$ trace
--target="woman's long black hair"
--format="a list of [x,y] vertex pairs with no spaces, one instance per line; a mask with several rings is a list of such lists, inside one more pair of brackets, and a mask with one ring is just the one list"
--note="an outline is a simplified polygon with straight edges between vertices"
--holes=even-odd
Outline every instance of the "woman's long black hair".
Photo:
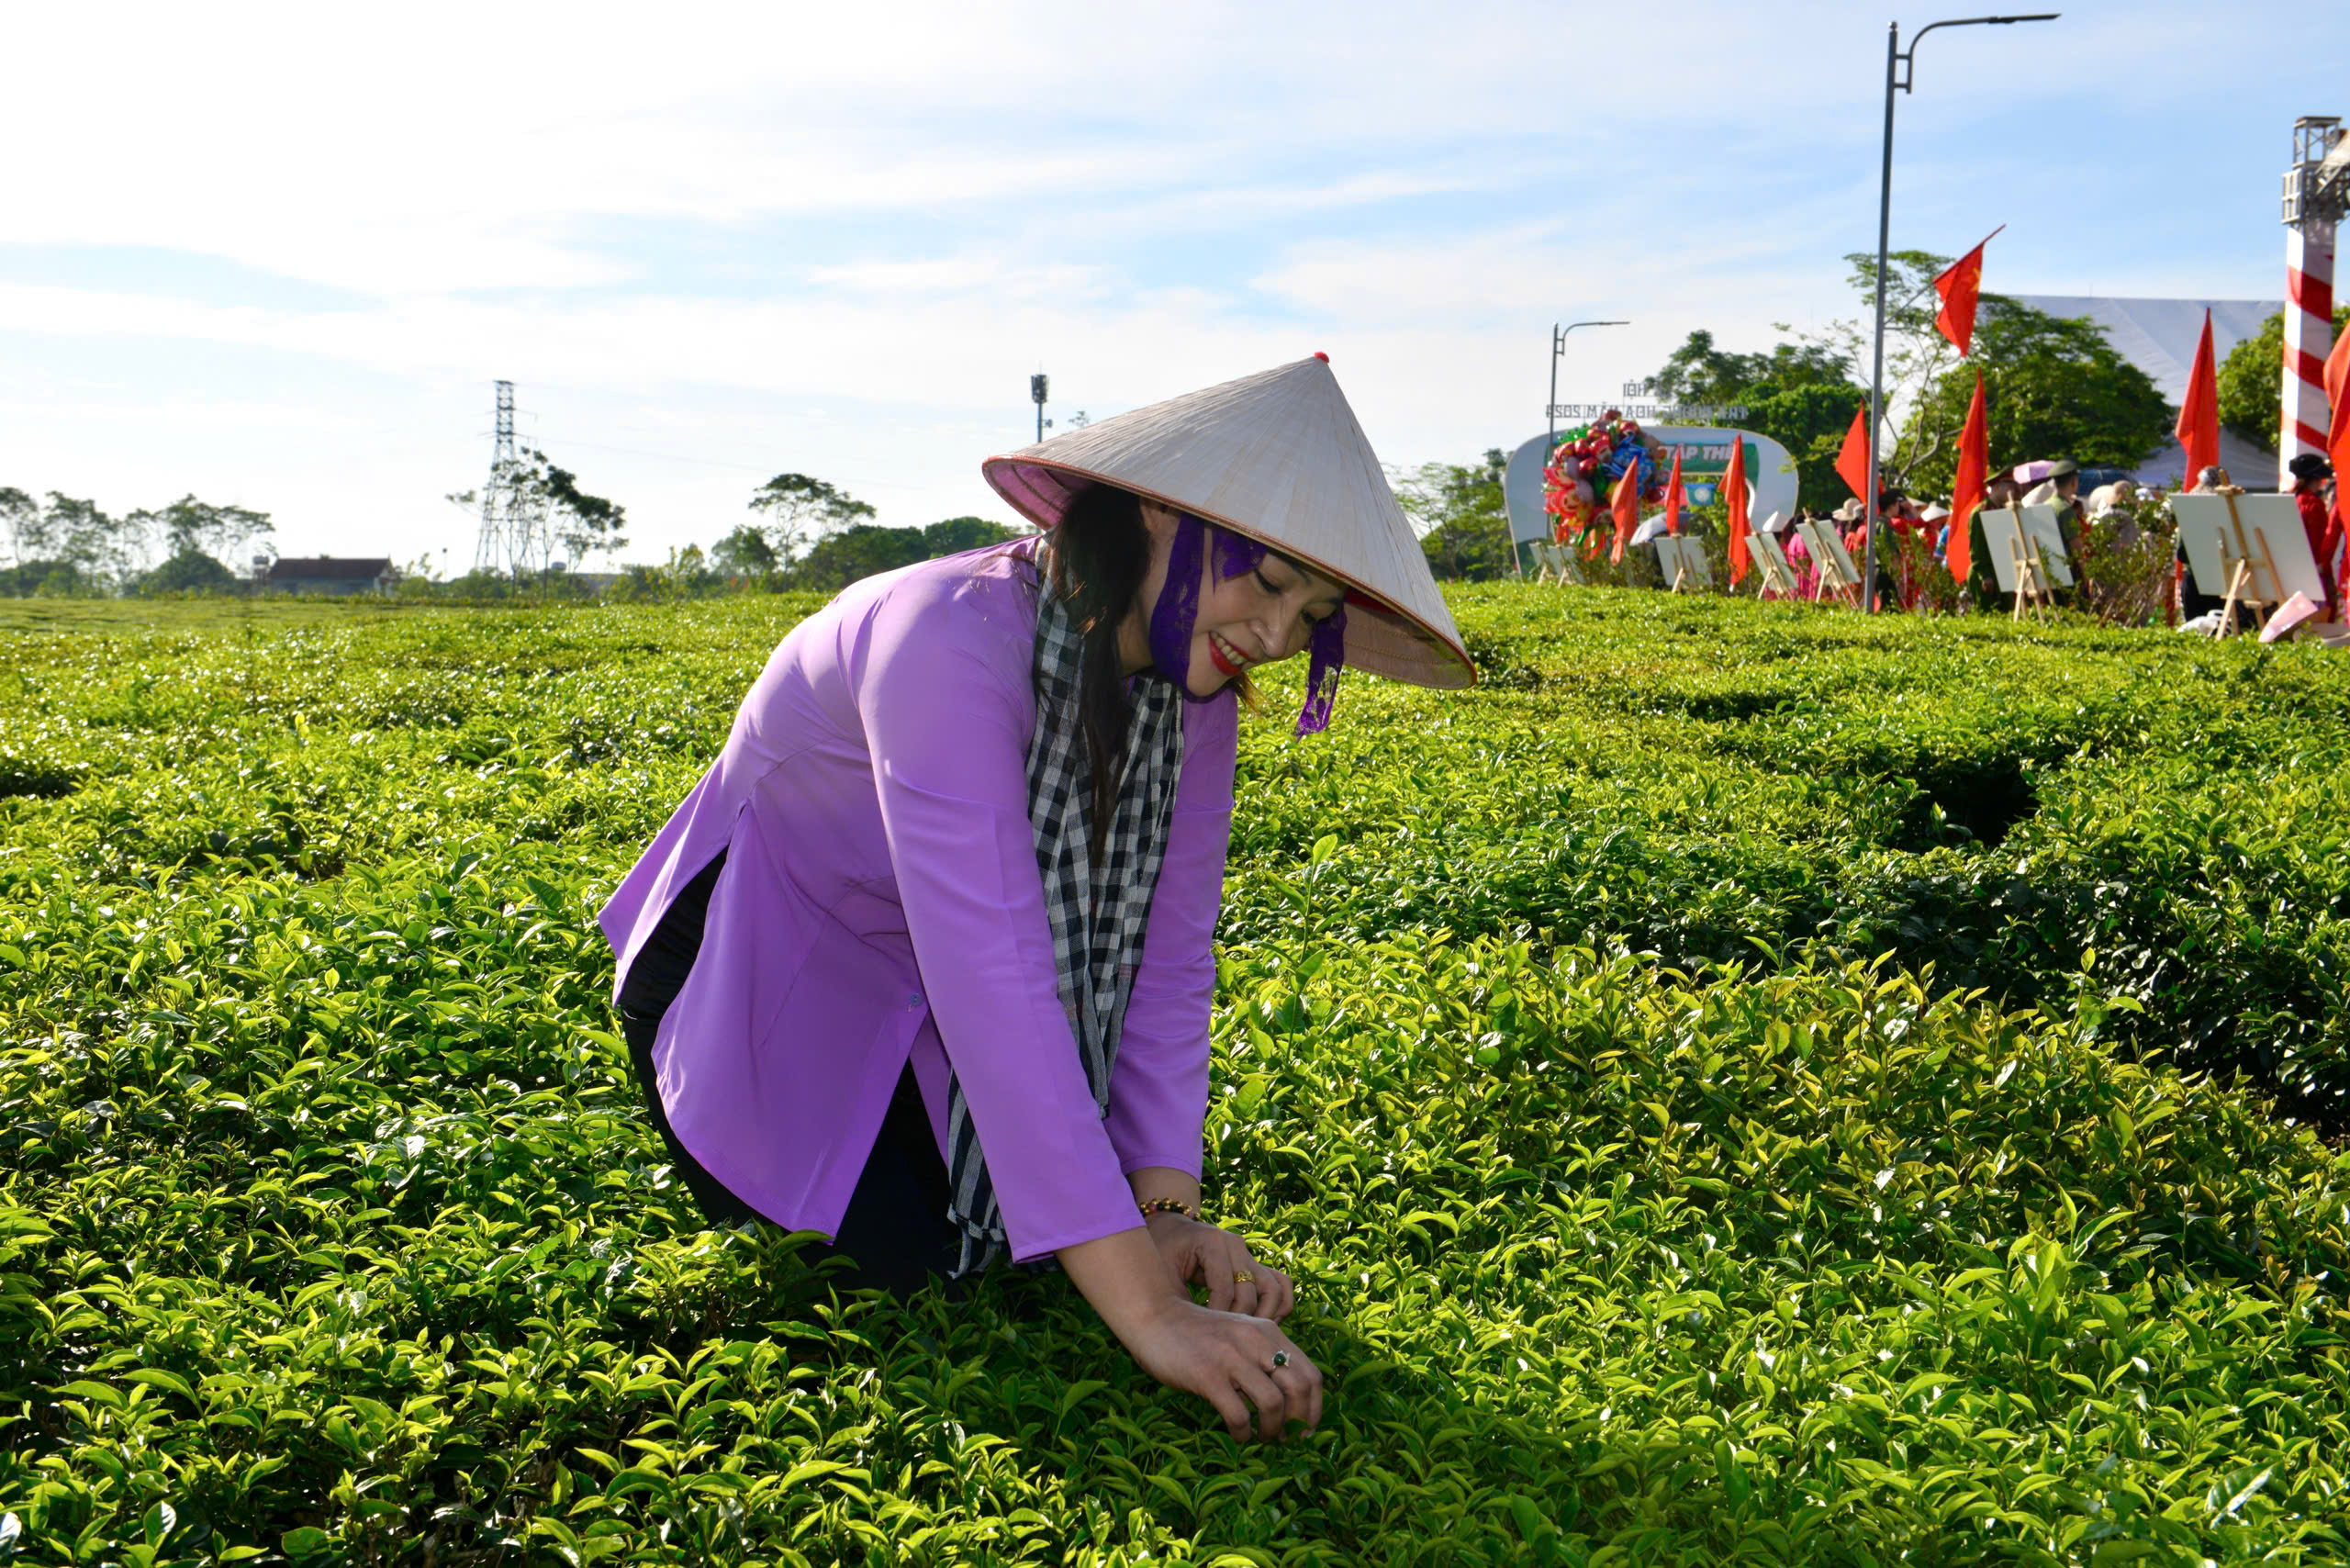
[[1151,554],[1138,497],[1128,491],[1097,483],[1075,494],[1050,536],[1047,554],[1052,592],[1064,600],[1082,643],[1079,715],[1091,772],[1091,833],[1097,851],[1114,811],[1131,709],[1118,648],[1119,627],[1138,599]]

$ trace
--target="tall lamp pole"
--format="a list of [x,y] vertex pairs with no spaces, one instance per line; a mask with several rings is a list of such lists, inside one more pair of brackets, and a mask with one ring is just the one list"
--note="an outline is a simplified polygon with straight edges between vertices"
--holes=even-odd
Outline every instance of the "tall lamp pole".
[[[1554,446],[1556,431],[1558,364],[1564,350],[1566,337],[1573,330],[1584,327],[1601,327],[1630,324],[1625,320],[1587,320],[1561,326],[1554,323],[1550,375],[1550,402],[1547,408],[1549,425],[1548,432]],[[1546,464],[1550,454],[1546,447]]]
[[1884,369],[1889,262],[1889,210],[1896,91],[1913,92],[1915,51],[1925,35],[1939,28],[1975,25],[1998,25],[2054,20],[2060,13],[2017,16],[1998,16],[1937,21],[1919,30],[1907,51],[1901,50],[1899,23],[1889,25],[1881,179],[1880,226],[1875,280],[1874,360],[1870,403],[1869,455],[1861,593],[1865,612],[1874,611],[1874,545],[1879,525],[1881,490],[1879,437],[1885,416]]
[[1036,409],[1036,441],[1041,444],[1048,421],[1043,417],[1048,393],[1048,376],[1043,373],[1032,374],[1030,380],[1032,398]]
[[[1584,327],[1601,327],[1629,324],[1628,320],[1586,320],[1561,326],[1554,322],[1550,367],[1550,400],[1546,407],[1548,428],[1545,455],[1546,471],[1556,443],[1558,365],[1564,350],[1566,337],[1573,330]],[[1516,541],[1513,540],[1513,565],[1522,577],[1523,572]]]

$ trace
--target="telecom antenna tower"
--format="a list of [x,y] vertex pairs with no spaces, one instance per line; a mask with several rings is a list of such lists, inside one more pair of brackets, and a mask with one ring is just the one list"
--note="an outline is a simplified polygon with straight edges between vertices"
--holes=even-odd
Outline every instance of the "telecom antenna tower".
[[2294,162],[2284,176],[2283,220],[2288,230],[2288,297],[2285,308],[2281,425],[2279,445],[2279,489],[2291,488],[2290,461],[2300,454],[2324,451],[2330,406],[2322,383],[2322,368],[2333,343],[2332,321],[2337,225],[2350,208],[2350,141],[2336,117],[2301,117],[2294,126]]
[[546,498],[524,482],[525,470],[518,456],[514,435],[514,383],[498,379],[496,386],[496,420],[492,464],[481,495],[481,519],[475,566],[476,573],[509,572],[516,577],[543,575],[551,562],[552,551]]

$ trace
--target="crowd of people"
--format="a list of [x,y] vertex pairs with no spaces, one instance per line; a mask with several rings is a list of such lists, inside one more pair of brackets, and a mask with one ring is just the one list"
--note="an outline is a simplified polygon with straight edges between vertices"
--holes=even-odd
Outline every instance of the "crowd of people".
[[[2076,578],[2091,583],[2098,571],[2098,552],[2137,551],[2143,546],[2142,508],[2165,493],[2121,478],[2081,492],[2081,470],[2070,458],[2022,464],[1986,477],[1983,508],[2053,507],[2068,562]],[[1929,563],[1948,571],[1953,520],[1948,499],[1924,499],[1889,489],[1881,496],[1876,580],[1870,588],[1879,609],[1919,609]],[[2350,545],[2350,522],[2330,464],[2321,455],[2306,453],[2288,465],[2303,528],[2318,566],[2330,618],[2342,619],[2339,594]],[[1793,519],[1773,519],[1762,527],[1779,535],[1803,598],[1817,595],[1822,564],[1814,560],[1797,522],[1837,531],[1856,564],[1863,557],[1866,510],[1857,497],[1830,513],[1799,510]],[[2190,622],[2221,610],[2226,585],[2199,583],[2182,548],[2173,543],[2171,607],[2177,622]],[[2000,598],[1978,512],[1973,519],[1968,576],[1976,603],[1987,606]],[[2231,482],[2222,469],[2205,466],[2185,491],[2193,494],[2220,494]]]

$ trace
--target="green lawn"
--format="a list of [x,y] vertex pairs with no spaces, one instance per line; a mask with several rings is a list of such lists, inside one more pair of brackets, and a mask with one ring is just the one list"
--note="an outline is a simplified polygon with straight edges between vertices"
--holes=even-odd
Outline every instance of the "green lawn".
[[747,680],[811,599],[473,610],[373,604],[0,604],[0,1562],[1332,1562],[2322,1563],[2350,1560],[2350,1355],[2340,1338],[2350,1248],[2350,661],[2322,650],[1967,619],[1919,622],[1647,593],[1499,586],[1452,595],[1487,686],[1438,695],[1348,677],[1329,734],[1293,741],[1294,667],[1244,729],[1208,1129],[1207,1204],[1299,1276],[1294,1336],[1329,1376],[1329,1417],[1311,1441],[1238,1450],[1203,1405],[1150,1383],[1058,1277],[991,1281],[974,1305],[839,1300],[790,1238],[703,1230],[641,1114],[604,1000],[611,975],[592,912],[715,752]]

